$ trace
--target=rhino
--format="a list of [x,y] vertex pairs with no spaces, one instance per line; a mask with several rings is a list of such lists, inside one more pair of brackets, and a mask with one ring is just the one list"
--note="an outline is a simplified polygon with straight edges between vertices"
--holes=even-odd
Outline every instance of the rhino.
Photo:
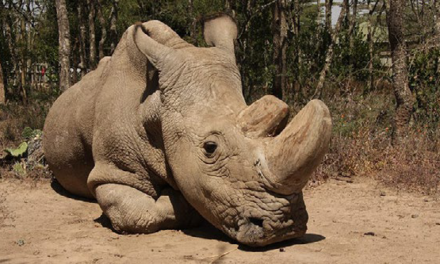
[[243,97],[241,79],[234,53],[234,42],[237,37],[237,25],[228,14],[207,18],[203,25],[203,36],[209,47],[197,47],[186,42],[165,24],[159,21],[140,22],[128,28],[122,37],[113,55],[102,59],[96,69],[62,94],[54,103],[49,112],[45,123],[43,140],[45,157],[58,182],[70,193],[84,197],[96,199],[103,212],[110,220],[114,231],[124,233],[150,233],[165,229],[181,229],[199,225],[204,219],[233,239],[247,246],[261,246],[305,235],[308,218],[302,192],[311,174],[318,165],[328,148],[332,126],[329,110],[322,101],[312,100],[289,122],[289,106],[274,96],[267,95],[248,106]]

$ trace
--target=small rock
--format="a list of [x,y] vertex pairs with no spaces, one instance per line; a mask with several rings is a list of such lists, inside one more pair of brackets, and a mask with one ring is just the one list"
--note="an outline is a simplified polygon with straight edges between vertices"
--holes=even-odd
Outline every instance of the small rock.
[[285,252],[285,249],[284,248],[280,248],[279,251],[281,252]]
[[382,192],[381,190],[380,195],[382,197],[386,196],[386,194],[383,190]]
[[16,245],[23,246],[25,244],[24,240],[20,239],[16,242],[18,244]]
[[410,216],[413,218],[414,220],[414,218],[418,218],[420,216],[416,214],[414,214]]
[[437,222],[436,225],[440,226],[440,222]]
[[423,201],[425,202],[429,202],[429,199],[428,198],[424,198]]
[[371,232],[367,232],[363,234],[366,236],[375,236],[375,233],[370,231]]

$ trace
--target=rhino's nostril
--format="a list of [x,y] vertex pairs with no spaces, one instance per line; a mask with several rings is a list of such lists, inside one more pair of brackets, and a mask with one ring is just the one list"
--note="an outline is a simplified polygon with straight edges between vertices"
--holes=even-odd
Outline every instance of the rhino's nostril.
[[251,217],[249,219],[250,223],[251,223],[257,226],[262,227],[263,227],[263,220],[259,218]]

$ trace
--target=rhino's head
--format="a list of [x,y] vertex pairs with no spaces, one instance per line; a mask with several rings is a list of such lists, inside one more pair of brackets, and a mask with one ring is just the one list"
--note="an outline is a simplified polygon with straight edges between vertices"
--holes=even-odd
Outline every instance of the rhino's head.
[[[307,215],[302,197],[302,190],[312,172],[319,163],[328,146],[331,130],[331,121],[328,109],[321,101],[313,100],[286,126],[289,106],[272,96],[266,96],[248,107],[244,101],[239,72],[235,63],[234,43],[237,33],[236,25],[229,16],[223,16],[206,22],[204,26],[205,41],[214,47],[200,48],[189,45],[162,23],[166,37],[160,36],[152,37],[147,26],[158,22],[136,27],[134,38],[140,51],[145,54],[159,72],[159,85],[161,92],[161,121],[166,157],[178,187],[189,202],[207,220],[231,237],[247,245],[260,246],[302,235],[306,230]],[[162,45],[158,38],[166,39]]]

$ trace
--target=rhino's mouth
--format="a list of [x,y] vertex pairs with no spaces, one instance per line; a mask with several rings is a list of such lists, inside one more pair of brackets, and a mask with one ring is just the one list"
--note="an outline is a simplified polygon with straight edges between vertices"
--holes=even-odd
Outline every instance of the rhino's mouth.
[[236,234],[236,239],[241,243],[251,246],[263,246],[277,242],[293,238],[299,237],[305,234],[306,230],[306,226],[305,224],[301,226],[297,225],[294,220],[290,219],[285,222],[279,222],[275,223],[269,220],[267,220],[251,217],[244,220],[244,224],[240,225]]
[[255,210],[255,208],[249,210],[245,210],[242,214],[237,215],[234,221],[229,222],[222,228],[224,232],[241,243],[250,246],[264,246],[269,244],[303,236],[307,229],[307,225],[308,216],[303,202],[302,195],[291,195],[289,200],[289,204],[286,206],[273,211],[261,210]]

